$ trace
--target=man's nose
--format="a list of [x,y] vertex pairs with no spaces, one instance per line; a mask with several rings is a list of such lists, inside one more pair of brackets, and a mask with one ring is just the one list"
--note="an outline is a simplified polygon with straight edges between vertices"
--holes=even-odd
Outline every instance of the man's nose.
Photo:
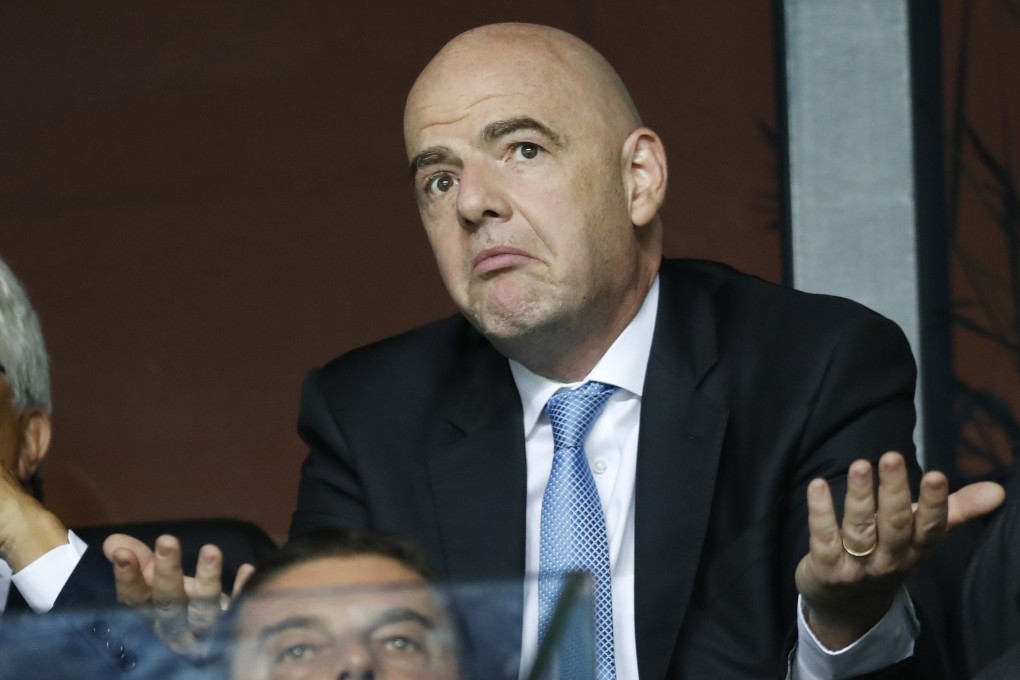
[[457,198],[458,219],[465,228],[476,228],[489,221],[506,221],[512,213],[511,205],[506,194],[505,180],[495,169],[480,165],[463,167],[459,182]]
[[354,639],[345,642],[336,657],[333,676],[338,680],[375,680],[375,670],[372,655],[366,643],[362,640]]

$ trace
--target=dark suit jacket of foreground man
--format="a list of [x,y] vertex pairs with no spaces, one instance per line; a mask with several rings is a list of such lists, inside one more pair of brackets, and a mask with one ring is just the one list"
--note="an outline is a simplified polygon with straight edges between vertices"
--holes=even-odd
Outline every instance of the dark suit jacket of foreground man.
[[174,653],[152,633],[150,621],[138,612],[118,605],[110,565],[99,548],[91,546],[85,553],[58,597],[52,610],[44,614],[34,614],[22,601],[9,609],[0,619],[0,678],[7,680],[110,680],[117,679],[146,680],[211,680],[219,676],[217,668],[194,664]]
[[[912,440],[915,368],[907,342],[895,324],[849,300],[794,292],[713,263],[679,260],[662,263],[658,313],[641,406],[635,503],[636,635],[641,679],[780,678],[787,672],[783,645],[795,627],[795,567],[807,551],[806,486],[813,477],[829,478],[835,499],[844,498],[846,468],[858,457],[876,461],[885,450],[903,451],[916,477]],[[520,400],[507,361],[459,315],[346,354],[307,376],[298,428],[311,449],[304,464],[292,536],[325,525],[348,525],[400,532],[418,539],[439,572],[450,579],[522,578],[525,558],[525,450]]]

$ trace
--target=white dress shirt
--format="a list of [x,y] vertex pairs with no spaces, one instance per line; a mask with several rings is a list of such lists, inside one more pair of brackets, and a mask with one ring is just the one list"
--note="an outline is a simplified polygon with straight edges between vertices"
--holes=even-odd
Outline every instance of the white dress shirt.
[[32,610],[37,613],[43,613],[52,609],[56,600],[87,548],[86,544],[73,532],[68,530],[68,543],[52,549],[13,575],[10,566],[4,561],[0,559],[0,614],[5,610],[11,585],[18,589],[21,595]]
[[[638,313],[582,382],[566,384],[547,379],[510,360],[510,367],[522,401],[527,471],[525,568],[527,574],[538,575],[540,567],[540,527],[542,500],[552,464],[554,446],[550,419],[541,412],[549,398],[558,392],[572,389],[589,380],[618,386],[586,439],[585,450],[604,512],[610,553],[616,673],[621,680],[638,679],[634,608],[634,520],[637,449],[642,391],[653,338],[659,295],[659,281],[657,276]],[[886,666],[911,655],[918,628],[909,600],[902,592],[896,604],[875,628],[851,646],[834,653],[822,648],[799,615],[799,642],[789,676],[794,680],[837,680]],[[532,577],[525,581],[521,674],[530,668],[537,651],[538,625],[538,581]]]

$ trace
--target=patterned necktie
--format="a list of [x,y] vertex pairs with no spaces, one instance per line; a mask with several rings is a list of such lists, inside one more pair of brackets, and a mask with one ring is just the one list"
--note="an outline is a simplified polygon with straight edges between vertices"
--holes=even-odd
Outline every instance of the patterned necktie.
[[[584,450],[584,442],[592,425],[617,387],[589,381],[575,390],[551,396],[545,407],[553,428],[554,456],[550,477],[544,494],[541,515],[539,605],[539,640],[544,639],[562,587],[562,577],[566,572],[585,571],[593,577],[594,592],[596,677],[600,680],[614,680],[615,664],[609,552],[605,521],[597,490]],[[563,677],[588,677],[583,659],[563,662]],[[569,656],[573,651],[569,643],[564,643],[564,653]]]

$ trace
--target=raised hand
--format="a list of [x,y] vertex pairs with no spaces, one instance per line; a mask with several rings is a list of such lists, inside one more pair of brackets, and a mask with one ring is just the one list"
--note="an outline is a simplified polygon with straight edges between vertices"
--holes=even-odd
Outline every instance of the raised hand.
[[[154,551],[140,541],[124,534],[114,534],[107,538],[103,547],[104,553],[113,565],[118,601],[145,611],[152,617],[154,632],[172,649],[181,654],[200,655],[204,650],[202,644],[228,606],[230,598],[221,591],[222,554],[217,546],[209,544],[200,549],[194,577],[186,577],[183,572],[180,543],[175,536],[163,535],[157,539]],[[246,564],[238,569],[233,588],[234,596],[254,570],[251,565]]]
[[946,477],[938,472],[929,472],[922,478],[918,501],[913,504],[905,462],[900,454],[892,452],[883,455],[878,464],[879,485],[876,501],[871,463],[860,459],[849,467],[843,519],[841,525],[837,520],[829,485],[822,479],[812,480],[807,489],[809,550],[796,569],[796,583],[806,605],[807,622],[820,642],[830,650],[842,649],[861,637],[885,615],[909,572],[929,554],[946,532],[965,522],[994,510],[1004,499],[1003,487],[990,482],[975,483],[949,495]]

